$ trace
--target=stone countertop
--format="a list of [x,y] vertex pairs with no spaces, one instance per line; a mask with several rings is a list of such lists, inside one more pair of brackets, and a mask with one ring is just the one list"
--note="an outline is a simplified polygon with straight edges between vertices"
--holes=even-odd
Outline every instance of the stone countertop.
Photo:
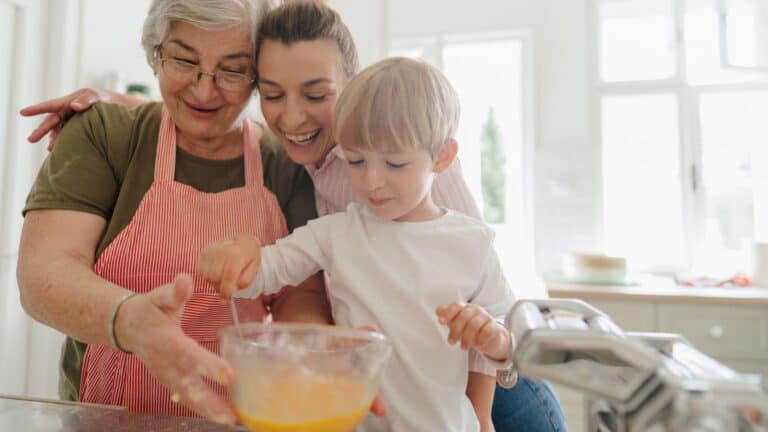
[[223,426],[200,419],[142,414],[130,412],[123,408],[70,402],[0,395],[0,431],[88,432],[165,432],[242,432],[246,429]]

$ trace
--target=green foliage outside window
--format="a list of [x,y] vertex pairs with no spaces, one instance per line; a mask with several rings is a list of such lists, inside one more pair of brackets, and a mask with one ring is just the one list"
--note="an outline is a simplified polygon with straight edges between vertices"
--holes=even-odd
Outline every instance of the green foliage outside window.
[[484,205],[484,218],[487,223],[499,224],[505,222],[505,158],[501,143],[500,131],[495,119],[493,107],[490,107],[487,119],[483,126],[481,141],[482,146],[481,157],[482,189]]

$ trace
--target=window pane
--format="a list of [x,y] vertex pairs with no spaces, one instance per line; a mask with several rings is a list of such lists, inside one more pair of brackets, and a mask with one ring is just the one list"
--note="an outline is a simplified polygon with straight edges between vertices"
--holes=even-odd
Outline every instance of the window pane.
[[675,72],[675,46],[673,10],[671,0],[617,0],[601,3],[598,16],[599,28],[600,72],[601,79],[608,82],[665,79],[673,76]]
[[697,269],[706,273],[730,274],[749,271],[749,255],[754,234],[759,234],[762,241],[768,241],[768,184],[765,173],[768,168],[768,153],[765,149],[768,141],[768,125],[765,121],[765,114],[768,110],[768,91],[704,94],[701,99],[702,149],[702,178],[706,200],[703,238],[700,244],[695,263]]
[[[466,177],[481,204],[489,196],[482,192],[482,148],[495,147],[488,150],[497,153],[497,159],[503,164],[497,167],[501,175],[515,173],[514,177],[506,179],[503,196],[507,195],[507,189],[516,197],[520,197],[522,164],[521,156],[522,146],[522,54],[520,41],[512,40],[448,44],[444,47],[443,54],[444,72],[458,92],[461,103],[461,118],[457,134],[460,145],[460,154]],[[492,207],[501,212],[500,217],[492,221],[497,223],[505,221],[507,212],[502,203],[495,203]],[[519,206],[510,206],[508,215],[514,219],[514,209]],[[486,220],[492,215],[486,214]]]
[[443,49],[443,66],[445,74],[457,90],[461,103],[461,118],[457,134],[462,165],[467,181],[488,223],[496,224],[496,248],[502,262],[515,270],[507,275],[518,283],[535,276],[533,261],[533,245],[527,229],[526,209],[524,189],[526,172],[524,163],[523,140],[523,100],[523,46],[521,41],[512,39],[452,43],[446,44]]
[[759,4],[757,0],[728,0],[727,9],[725,35],[728,52],[728,60],[730,64],[752,67],[768,67],[768,38],[768,7],[763,0]]
[[642,269],[684,265],[684,244],[678,120],[678,108],[676,96],[669,94],[654,95],[605,97],[602,101],[603,181],[605,244],[608,253],[628,257],[633,268]]
[[[688,82],[694,85],[735,83],[747,82],[767,78],[764,73],[724,69],[721,64],[718,18],[716,0],[688,0],[685,18],[686,64]],[[754,57],[756,46],[754,18],[755,9],[740,9],[740,14],[735,18],[741,23],[732,34],[733,39],[729,42],[730,57],[744,60],[750,56]]]

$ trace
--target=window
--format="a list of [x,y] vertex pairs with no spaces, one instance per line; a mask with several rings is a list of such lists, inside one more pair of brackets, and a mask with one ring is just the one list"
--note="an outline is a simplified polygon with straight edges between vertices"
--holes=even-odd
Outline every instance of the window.
[[461,103],[461,119],[457,134],[460,151],[459,155],[465,178],[486,220],[496,231],[496,248],[503,263],[508,263],[510,267],[509,277],[515,281],[535,281],[535,275],[531,223],[528,213],[530,209],[528,192],[530,171],[527,160],[530,141],[530,115],[532,109],[527,101],[531,84],[525,68],[531,66],[529,40],[525,34],[476,35],[445,35],[416,40],[394,41],[391,54],[425,59],[442,70],[457,90]]
[[[731,275],[749,270],[749,255],[754,241],[768,241],[768,192],[768,151],[768,122],[764,121],[768,108],[768,73],[722,66],[718,0],[594,0],[597,25],[596,38],[595,93],[603,155],[603,215],[605,247],[608,253],[627,256],[635,269],[686,271],[709,275]],[[741,41],[731,55],[743,59],[754,53],[756,35],[768,33],[767,21],[758,19],[759,9],[741,7],[734,19],[751,24],[730,37]]]

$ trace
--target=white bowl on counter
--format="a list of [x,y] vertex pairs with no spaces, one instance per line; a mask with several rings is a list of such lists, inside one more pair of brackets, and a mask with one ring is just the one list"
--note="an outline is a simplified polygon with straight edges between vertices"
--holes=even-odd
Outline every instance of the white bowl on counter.
[[614,284],[625,284],[627,279],[627,264],[625,258],[591,253],[582,253],[570,253],[563,256],[562,261],[562,278],[566,280],[581,283]]

